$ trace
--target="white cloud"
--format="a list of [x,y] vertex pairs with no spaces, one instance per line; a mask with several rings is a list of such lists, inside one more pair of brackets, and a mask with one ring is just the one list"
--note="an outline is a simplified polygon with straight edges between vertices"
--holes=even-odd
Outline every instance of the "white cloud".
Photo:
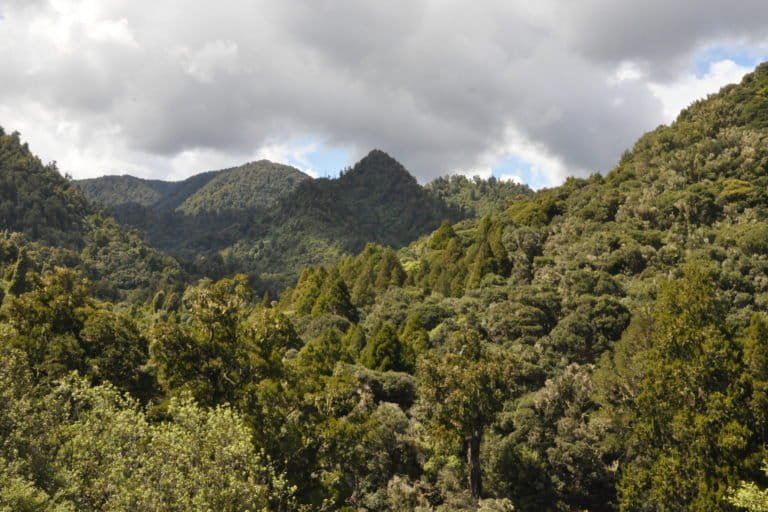
[[740,82],[742,77],[752,69],[737,64],[731,60],[723,60],[716,62],[710,63],[707,74],[699,77],[692,73],[686,74],[674,82],[668,83],[649,82],[649,87],[653,94],[662,102],[664,121],[669,122],[673,121],[681,110],[685,108],[695,100],[705,98],[710,94],[715,93],[726,84]]
[[87,32],[88,36],[96,41],[114,43],[135,48],[139,47],[138,43],[135,39],[129,27],[128,21],[124,18],[116,20],[98,20],[89,24]]
[[512,156],[528,165],[527,169],[518,171],[518,174],[525,174],[528,179],[524,180],[529,183],[533,182],[540,183],[544,186],[552,186],[558,184],[570,175],[586,174],[585,170],[568,168],[560,157],[552,154],[547,148],[528,139],[520,130],[510,127],[507,131],[506,141],[504,145],[496,149],[495,153],[487,157],[497,162],[506,157]]
[[493,174],[493,169],[489,166],[479,166],[474,168],[466,169],[458,169],[454,170],[449,174],[456,174],[465,176],[468,178],[478,177],[482,179],[486,179],[490,178]]
[[643,77],[643,73],[637,63],[630,61],[622,61],[617,68],[613,77],[611,77],[610,83],[618,83],[637,80]]
[[318,150],[318,145],[314,143],[304,144],[290,144],[274,142],[261,147],[256,153],[257,159],[265,159],[276,162],[284,163],[295,167],[316,179],[321,174],[313,168],[308,155]]
[[[125,16],[113,20],[103,15],[99,1],[51,0],[49,10],[39,11],[37,16],[33,17],[29,25],[29,33],[32,40],[41,41],[47,41],[51,46],[51,50],[68,53],[87,47],[88,40],[98,43],[110,43],[135,48],[139,46]],[[8,22],[13,23],[14,18],[10,18]]]
[[523,183],[522,179],[520,176],[513,174],[501,174],[496,177],[501,181],[507,181],[520,184]]

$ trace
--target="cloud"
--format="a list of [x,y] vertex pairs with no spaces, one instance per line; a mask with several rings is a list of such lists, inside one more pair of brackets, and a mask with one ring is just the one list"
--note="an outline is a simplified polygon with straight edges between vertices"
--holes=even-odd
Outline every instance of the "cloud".
[[689,106],[693,99],[705,98],[709,94],[730,83],[739,82],[744,75],[752,69],[741,66],[730,60],[724,60],[709,64],[707,73],[703,76],[699,77],[693,73],[687,74],[670,83],[655,83],[651,82],[649,86],[654,95],[662,102],[663,107],[664,121],[669,122],[673,121],[681,110]]
[[343,155],[354,160],[373,148],[382,148],[403,162],[422,182],[448,172],[489,172],[513,155],[531,168],[523,178],[544,185],[556,184],[567,176],[608,170],[641,133],[671,118],[669,113],[744,73],[746,65],[719,54],[703,77],[694,74],[691,67],[701,53],[715,46],[754,49],[755,59],[765,48],[768,3],[751,0],[736,3],[725,10],[714,0],[674,2],[649,1],[638,6],[606,0],[564,1],[490,1],[477,4],[452,0],[395,0],[391,2],[361,2],[354,0],[301,0],[297,2],[226,0],[214,7],[201,0],[167,0],[147,9],[136,2],[87,0],[13,1],[3,3],[0,25],[0,123],[8,130],[18,129],[36,152],[77,177],[113,172],[133,172],[160,178],[179,178],[217,166],[234,165],[262,154],[286,160],[310,172],[327,173],[332,148],[344,148]]
[[218,40],[206,43],[201,49],[191,50],[185,46],[181,46],[170,52],[173,57],[178,58],[185,73],[204,83],[212,82],[216,79],[225,79],[228,74],[236,72],[238,65],[238,46],[235,42]]

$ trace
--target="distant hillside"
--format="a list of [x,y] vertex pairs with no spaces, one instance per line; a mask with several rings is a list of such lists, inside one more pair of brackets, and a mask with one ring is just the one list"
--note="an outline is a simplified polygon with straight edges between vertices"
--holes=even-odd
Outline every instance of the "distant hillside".
[[177,207],[177,211],[189,215],[215,214],[227,211],[235,211],[253,209],[266,209],[275,206],[279,200],[289,194],[302,182],[312,178],[293,167],[262,160],[217,173],[204,185]]
[[120,176],[106,176],[98,178],[79,180],[73,183],[93,202],[108,207],[113,207],[128,203],[136,204],[147,207],[155,205],[170,193],[174,185],[173,183],[156,180],[146,180],[128,175]]
[[205,172],[177,182],[141,179],[128,175],[103,177],[75,181],[75,185],[93,202],[108,208],[126,209],[132,206],[141,206],[157,212],[178,211],[188,215],[213,214],[225,211],[271,207],[282,197],[289,193],[302,181],[311,178],[293,167],[262,160],[223,170]]
[[529,187],[491,182],[449,181],[453,187],[425,188],[397,161],[382,151],[374,150],[336,179],[312,179],[295,168],[262,160],[234,168],[197,175],[181,182],[166,182],[142,180],[128,176],[98,178],[75,182],[91,200],[107,207],[118,220],[139,230],[152,245],[180,257],[194,275],[220,276],[245,271],[267,288],[277,290],[292,282],[304,265],[334,262],[344,255],[359,250],[369,241],[399,248],[435,228],[445,219],[454,221],[474,215],[480,202],[511,201],[513,197],[531,195]]

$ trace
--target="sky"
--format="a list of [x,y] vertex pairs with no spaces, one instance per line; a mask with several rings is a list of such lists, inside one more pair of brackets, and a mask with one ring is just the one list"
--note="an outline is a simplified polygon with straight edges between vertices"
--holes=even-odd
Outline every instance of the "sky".
[[314,176],[334,176],[376,147],[400,160],[421,182],[452,173],[516,180],[538,188],[560,184],[566,177],[608,172],[641,134],[675,118],[679,110],[741,77],[768,57],[768,1],[740,0],[723,8],[721,0],[648,0],[641,2],[606,0],[463,0],[219,0],[215,2],[196,0],[0,0],[0,127],[17,132],[44,161],[56,161],[60,171],[78,179],[116,173],[171,180],[264,158],[293,165]]

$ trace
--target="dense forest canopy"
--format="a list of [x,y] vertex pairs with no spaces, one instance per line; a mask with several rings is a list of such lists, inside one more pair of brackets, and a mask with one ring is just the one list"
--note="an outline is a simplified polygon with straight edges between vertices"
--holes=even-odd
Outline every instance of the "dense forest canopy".
[[[289,195],[303,200],[276,203],[267,218],[281,220],[269,244],[297,243],[309,233],[349,231],[358,251],[303,268],[296,282],[276,295],[263,294],[244,273],[181,285],[187,277],[172,258],[160,254],[102,213],[94,214],[80,194],[31,155],[14,135],[2,135],[3,211],[14,221],[0,240],[0,399],[0,508],[13,511],[116,510],[576,511],[726,511],[767,509],[768,321],[768,64],[743,79],[683,111],[676,122],[643,135],[612,171],[532,194],[511,184],[450,178],[423,188],[385,154],[376,150],[336,180],[302,180]],[[39,187],[51,187],[51,211],[39,196],[22,194],[23,176],[39,177]],[[123,292],[153,272],[163,276],[165,284],[142,294]],[[162,187],[148,185],[134,196],[147,203]],[[23,216],[23,201],[30,202],[40,214]],[[427,212],[426,224],[412,224],[418,212]]]

